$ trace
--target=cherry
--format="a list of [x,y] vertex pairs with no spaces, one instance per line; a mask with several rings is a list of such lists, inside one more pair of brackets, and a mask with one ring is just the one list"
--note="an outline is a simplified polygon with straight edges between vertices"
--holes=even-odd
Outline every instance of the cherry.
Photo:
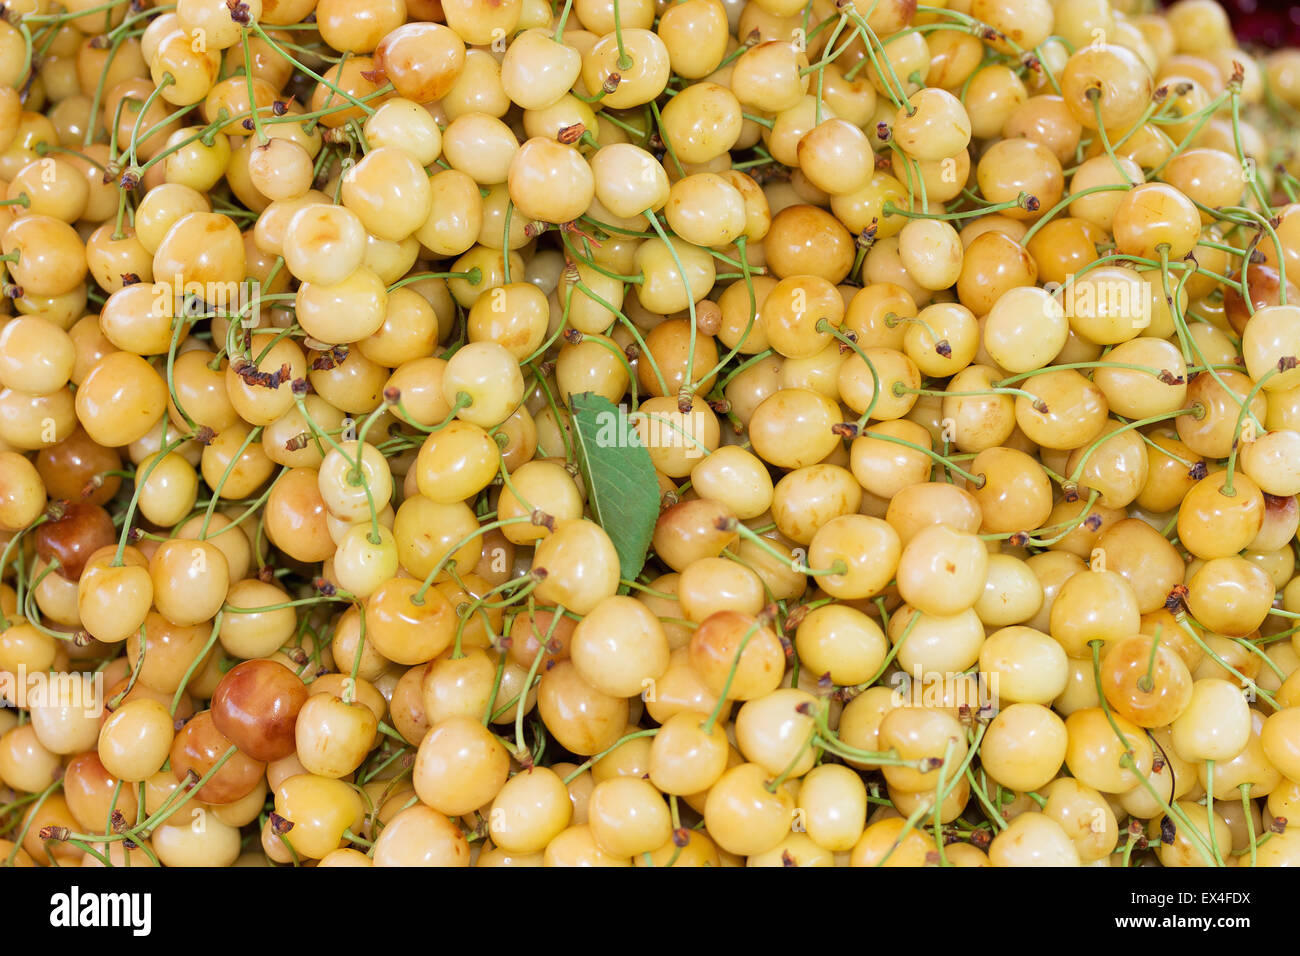
[[253,760],[270,762],[288,756],[295,751],[295,727],[298,715],[309,694],[307,687],[297,675],[281,664],[271,660],[250,660],[237,665],[227,672],[218,683],[211,700],[211,716],[213,727]]
[[[244,796],[257,785],[265,771],[265,763],[243,753],[216,727],[212,710],[198,713],[177,732],[171,751],[171,771],[175,779],[183,784],[192,771],[195,783],[220,765],[195,796],[206,803],[217,804],[231,803]],[[227,758],[227,751],[235,751]]]
[[78,581],[91,553],[116,542],[117,531],[108,512],[99,505],[84,501],[80,501],[64,506],[56,505],[54,516],[36,529],[35,540],[38,555],[48,564],[58,560],[58,573],[72,581]]

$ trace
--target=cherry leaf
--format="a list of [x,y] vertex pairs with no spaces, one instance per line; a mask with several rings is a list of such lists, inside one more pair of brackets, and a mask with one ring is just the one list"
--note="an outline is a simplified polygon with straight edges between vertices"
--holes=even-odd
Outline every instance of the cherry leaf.
[[585,391],[570,398],[571,422],[577,445],[577,455],[594,518],[610,538],[619,556],[621,578],[633,581],[643,568],[659,512],[660,496],[657,476],[649,454],[624,406],[616,406],[603,396]]

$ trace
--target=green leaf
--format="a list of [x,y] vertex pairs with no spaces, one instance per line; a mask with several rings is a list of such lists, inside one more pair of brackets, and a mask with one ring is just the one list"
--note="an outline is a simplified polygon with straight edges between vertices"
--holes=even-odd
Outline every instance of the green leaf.
[[595,520],[609,536],[619,556],[621,578],[633,581],[643,568],[659,512],[660,497],[658,481],[651,459],[625,409],[592,392],[572,395],[570,402],[572,431],[576,438],[577,454]]

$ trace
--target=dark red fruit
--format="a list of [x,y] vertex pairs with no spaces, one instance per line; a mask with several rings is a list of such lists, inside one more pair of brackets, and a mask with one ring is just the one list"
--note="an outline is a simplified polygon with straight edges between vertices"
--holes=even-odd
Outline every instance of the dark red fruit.
[[[1256,311],[1267,306],[1280,305],[1280,276],[1278,270],[1272,266],[1263,263],[1249,266],[1246,276],[1247,284]],[[1226,317],[1237,335],[1241,335],[1252,313],[1237,286],[1224,283],[1224,304]],[[1300,289],[1288,278],[1286,285],[1288,302],[1300,301]],[[1240,280],[1240,271],[1232,274],[1234,280]]]
[[216,728],[247,755],[257,760],[272,761],[288,756],[295,752],[295,727],[298,714],[309,695],[306,685],[289,669],[273,660],[250,660],[233,667],[218,683],[211,701],[212,718]]
[[[211,711],[203,711],[198,714],[176,734],[170,754],[171,768],[175,778],[183,784],[188,771],[192,771],[200,779],[219,762],[233,743],[214,726]],[[266,764],[237,750],[195,795],[203,803],[218,804],[230,803],[245,797],[254,789],[265,774]]]
[[55,505],[55,509],[62,508],[62,514],[44,522],[35,530],[35,543],[38,556],[47,563],[58,560],[58,573],[70,581],[78,581],[90,555],[100,548],[117,543],[117,532],[107,511],[98,505],[82,501],[69,504]]

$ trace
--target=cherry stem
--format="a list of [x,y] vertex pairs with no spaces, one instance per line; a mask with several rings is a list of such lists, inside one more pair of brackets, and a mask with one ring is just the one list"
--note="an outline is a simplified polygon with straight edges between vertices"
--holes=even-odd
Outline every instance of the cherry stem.
[[[850,4],[841,11],[852,20],[864,38],[865,51],[889,97],[898,109],[908,108],[914,112],[915,107],[910,107],[905,88],[899,79],[882,43],[864,17]],[[880,46],[880,53],[887,68],[883,71],[872,43]],[[864,60],[855,65],[854,70],[859,69]],[[852,79],[846,74],[846,79]],[[885,75],[887,71],[888,81]]]
[[566,0],[558,21],[557,26],[552,38],[555,43],[562,43],[564,34],[569,16],[572,8],[573,0]]
[[19,832],[15,836],[12,847],[3,862],[2,867],[12,867],[19,851],[21,850],[27,834],[35,821],[45,800],[63,785],[63,777],[61,776],[37,795],[32,796],[36,803],[28,813],[27,818]]
[[[580,251],[570,238],[566,230],[562,229],[559,232],[562,243],[571,257],[578,260],[584,265],[598,273],[619,282],[634,284],[642,284],[644,280],[644,275],[624,275],[612,272],[596,262],[590,254],[590,249],[588,245],[586,253]],[[585,236],[584,236],[584,245],[588,244]]]
[[[501,457],[498,464],[498,468],[503,485],[523,508],[531,514],[535,510],[532,505],[515,486],[506,465],[505,458]],[[500,447],[501,439],[505,436],[504,432],[494,430],[491,435]]]
[[1127,183],[1127,178],[1125,183],[1105,184],[1089,187],[1070,194],[1064,197],[1040,216],[1036,222],[1029,228],[1019,241],[1019,245],[1026,248],[1036,233],[1059,213],[1074,202],[1090,194],[1110,191],[1131,190],[1135,184]]
[[834,736],[825,736],[819,733],[815,741],[815,745],[844,759],[862,763],[870,763],[880,766],[894,766],[907,767],[923,772],[928,764],[928,759],[908,760],[901,758],[895,750],[879,752],[861,750],[844,743]]
[[[127,1],[125,0],[110,0],[104,3],[77,10],[64,10],[59,12],[43,14],[35,13],[21,14],[22,21],[26,23],[52,23],[61,25],[67,21],[85,16],[91,16],[97,13],[107,12]],[[149,9],[149,13],[158,12],[158,9]]]
[[[893,154],[904,161],[904,171],[907,177],[906,184],[908,192],[908,212],[916,209],[916,193],[920,192],[920,201],[921,215],[925,215],[925,210],[929,207],[927,186],[919,162],[907,154],[892,137],[886,143]],[[859,242],[854,268],[851,274],[856,274],[870,247],[869,243]],[[981,213],[989,211],[982,198],[977,205]]]
[[873,439],[887,442],[911,449],[926,455],[938,464],[951,472],[955,472],[977,489],[982,488],[987,479],[983,474],[975,474],[962,468],[954,463],[952,459],[933,449],[887,433],[865,430],[857,437],[869,437]]
[[623,72],[630,70],[634,65],[634,61],[626,52],[621,26],[620,0],[613,0],[613,7],[616,41],[619,53],[617,64],[618,69]]
[[[138,468],[134,478],[135,486],[127,508],[117,548],[113,559],[110,563],[110,567],[122,567],[124,551],[131,533],[132,523],[144,485],[156,467],[176,448],[193,438],[193,434],[175,439],[170,442],[164,442],[152,457],[145,469],[142,478]],[[164,418],[164,439],[166,431],[166,422]]]
[[263,430],[263,426],[257,426],[249,430],[239,447],[223,471],[212,494],[204,515],[204,519],[200,533],[200,537],[205,535],[225,485],[241,460],[244,453],[252,443],[261,437]]
[[[824,81],[824,67],[846,51],[855,39],[862,33],[856,26],[850,38],[842,47],[832,52],[826,53],[818,63],[809,67],[808,70],[816,70],[817,78],[815,100],[815,125],[820,125],[822,121]],[[831,51],[835,42],[848,20],[846,16],[841,13],[825,47],[825,51]]]
[[972,791],[976,796],[978,802],[983,806],[988,820],[995,831],[1000,831],[1006,828],[1008,824],[999,807],[993,805],[984,789],[984,785],[976,777],[973,769],[969,765],[964,773]]
[[1100,653],[1103,641],[1095,640],[1088,643],[1092,656],[1094,680],[1100,706],[1106,719],[1124,749],[1119,761],[1120,765],[1127,769],[1150,794],[1169,816],[1177,818],[1180,824],[1190,831],[1190,836],[1194,837],[1198,850],[1209,865],[1214,865],[1212,857],[1202,835],[1195,829],[1180,808],[1167,802],[1137,765],[1133,748],[1129,741],[1115,721],[1108,701],[1105,695],[1101,678]]
[[1036,376],[1060,370],[1106,368],[1123,369],[1145,373],[1154,377],[1158,377],[1169,370],[1127,363],[1110,362],[1102,360],[1085,362],[1065,363],[1057,365],[1050,365],[1009,376],[993,383],[994,387],[1005,387],[1017,382],[1024,381]]
[[528,752],[523,740],[523,726],[528,693],[537,674],[541,662],[559,624],[563,617],[564,608],[561,604],[554,613],[544,637],[539,643],[538,649],[531,664],[516,707],[515,726],[516,758]]
[[909,387],[903,381],[895,381],[890,388],[895,397],[911,394],[942,398],[984,397],[990,395],[1008,395],[1024,398],[1036,406],[1042,405],[1041,398],[1026,390],[997,384],[983,390],[951,391],[939,389]]
[[873,363],[856,341],[856,336],[845,332],[824,318],[820,318],[815,326],[816,330],[832,337],[850,348],[865,364],[873,380],[872,398],[855,424],[859,430],[864,428],[880,398],[880,377]]
[[563,447],[564,456],[566,463],[572,463],[574,459],[574,452],[573,441],[567,421],[568,417],[567,409],[563,411],[557,402],[545,375],[539,374],[536,366],[531,366],[536,376],[536,384],[542,391],[546,399],[548,408],[557,424]]
[[949,759],[947,753],[940,769],[939,785],[936,790],[934,826],[937,834],[941,825],[939,817],[941,807],[971,765],[978,751],[988,727],[988,723],[981,720],[972,740],[968,744],[967,752],[950,780],[945,784],[946,771]]
[[[901,650],[911,632],[918,622],[925,615],[921,611],[914,609],[914,613],[905,626],[897,643],[892,646],[886,656],[870,679],[852,687],[853,691],[860,692],[875,684],[884,674]],[[882,621],[887,630],[888,624],[888,618],[881,607]]]
[[1274,213],[1265,193],[1259,183],[1253,159],[1246,156],[1241,135],[1240,120],[1241,87],[1239,82],[1234,80],[1229,83],[1229,91],[1231,105],[1234,145],[1242,173],[1249,183],[1252,191],[1261,209],[1265,210],[1269,219],[1273,219]]
[[1137,682],[1137,688],[1145,694],[1151,693],[1154,688],[1154,671],[1157,654],[1160,643],[1163,624],[1157,623],[1155,627],[1155,631],[1150,652],[1147,671]]
[[[1244,404],[1230,388],[1219,373],[1218,367],[1209,363],[1197,340],[1191,335],[1180,305],[1181,298],[1185,284],[1192,273],[1185,268],[1179,283],[1176,294],[1171,294],[1169,275],[1168,246],[1162,243],[1159,247],[1162,286],[1166,301],[1170,303],[1170,311],[1180,342],[1185,361],[1190,366],[1194,364],[1195,359],[1199,359],[1200,368],[1204,368],[1224,391],[1241,405]],[[1258,428],[1263,431],[1262,424],[1250,413],[1253,420]],[[1247,302],[1251,298],[1246,296]]]
[[[891,857],[900,847],[910,832],[915,829],[918,822],[931,808],[922,800],[918,800],[917,806],[905,820],[902,828],[883,857],[873,865],[882,868]],[[955,745],[955,740],[949,740],[939,770],[942,782],[942,771],[946,766]],[[941,812],[942,802],[938,798],[938,793],[936,788],[933,811],[937,819]],[[937,826],[933,837],[937,842],[943,839]]]
[[1101,113],[1101,102],[1102,90],[1096,87],[1088,89],[1085,94],[1086,98],[1091,101],[1096,121],[1096,127],[1102,143],[1103,148],[1122,178],[1127,181],[1127,174],[1114,149],[1110,142]]
[[601,759],[631,740],[654,736],[662,729],[656,726],[655,728],[640,730],[625,735],[609,747],[590,757],[563,778],[563,782],[566,786],[590,768]]
[[775,353],[773,349],[769,348],[752,355],[736,366],[723,378],[715,386],[714,392],[719,395],[725,394],[725,390],[737,376],[756,365],[773,357]]
[[79,840],[96,844],[129,840],[138,843],[178,811],[204,787],[239,749],[232,744],[215,762],[211,768],[192,785],[188,786],[183,781],[171,792],[155,812],[143,822],[129,829],[109,834],[88,834],[73,831],[67,835],[67,840]]
[[[629,380],[631,404],[632,408],[636,408],[638,404],[638,396],[639,382],[635,371],[632,367],[625,351],[614,341],[604,336],[584,336],[578,341],[590,341],[610,353],[621,365]],[[708,453],[707,448],[704,453]]]
[[[794,770],[799,762],[818,737],[816,723],[809,730],[804,742],[793,755],[779,775],[765,783],[765,789],[770,793],[775,794]],[[829,706],[829,699],[822,701],[819,706],[823,709]],[[792,680],[792,686],[797,686],[797,674]]]
[[1250,859],[1252,868],[1257,865],[1257,840],[1254,823],[1250,793],[1253,783],[1241,783],[1239,787],[1242,802],[1243,814],[1248,830]]
[[221,609],[221,613],[236,614],[246,614],[267,613],[288,608],[308,607],[330,602],[339,602],[352,603],[352,598],[344,591],[340,590],[333,594],[322,594],[265,605],[251,606],[240,606],[228,604],[224,604]]
[[751,150],[758,158],[741,162],[733,163],[731,169],[739,171],[744,171],[752,168],[764,166],[776,166],[776,161],[767,150],[760,145],[755,145]]
[[270,496],[276,485],[291,469],[288,465],[281,467],[280,472],[263,493],[251,502],[244,512],[214,533],[209,536],[208,532],[209,524],[213,512],[209,511],[205,513],[205,519],[199,535],[199,540],[205,540],[227,532],[241,523],[257,512]]
[[[1088,501],[1078,515],[1069,520],[1041,528],[1032,536],[1023,531],[985,534],[977,535],[982,540],[1009,540],[1018,541],[1025,545],[1042,548],[1049,548],[1068,537],[1080,526],[1088,522],[1093,516],[1091,509],[1101,494],[1095,489],[1090,489]],[[1045,531],[1056,531],[1051,537],[1044,538],[1039,536]],[[1059,484],[1067,484],[1066,480],[1055,475]]]
[[[458,620],[452,652],[451,659],[458,660],[465,656],[462,651],[464,631],[476,613],[482,615],[487,631],[495,637],[487,610],[508,606],[526,598],[532,600],[531,594],[538,582],[530,577],[525,576],[507,580],[478,596],[471,602],[461,602],[456,609]],[[447,565],[448,576],[463,593],[470,595],[469,589],[456,570],[456,562],[453,558]],[[508,600],[500,602],[488,602],[489,597],[514,588],[519,588]]]
[[1189,414],[1199,421],[1205,416],[1205,409],[1201,404],[1191,406],[1148,418],[1129,421],[1117,428],[1104,432],[1091,442],[1067,479],[1070,485],[1076,485],[1083,474],[1092,455],[1106,442],[1122,433]]
[[[747,246],[748,236],[742,235],[734,240],[740,256],[739,261],[735,263],[741,270],[742,279],[745,284],[749,300],[749,310],[747,322],[743,334],[738,338],[737,342],[710,371],[701,378],[702,382],[716,377],[728,363],[737,355],[749,336],[757,320],[756,292],[753,285],[751,269],[748,260]],[[649,353],[643,349],[643,357]]]
[[490,531],[506,526],[524,523],[541,523],[534,514],[522,515],[511,518],[497,520],[480,526],[447,549],[443,556],[425,578],[421,586],[410,599],[411,603],[417,606],[424,606],[425,594],[457,552],[476,538]]
[[476,286],[482,281],[482,270],[476,266],[465,272],[430,272],[414,274],[406,276],[389,286],[386,292],[390,293],[406,285],[428,279],[440,279],[444,280],[457,279],[462,279]]
[[[691,444],[697,453],[706,456],[712,452],[697,436],[688,431],[680,424],[659,414],[638,411],[630,413],[627,417],[630,423],[643,419],[669,429]],[[673,438],[673,445],[677,445],[677,439]]]
[[[350,454],[327,430],[322,430],[309,413],[305,404],[305,391],[302,395],[295,389],[291,389],[294,401],[299,413],[308,424],[314,434],[326,441],[344,460],[349,466],[345,473],[350,484],[362,487],[366,495],[371,522],[371,531],[367,539],[374,545],[379,545],[382,540],[379,530],[378,511],[368,482],[364,480],[363,462],[365,445],[362,437],[350,437],[347,433],[349,429],[344,428],[344,440],[349,443],[355,443],[355,454]],[[367,420],[367,424],[376,414],[386,410],[386,405],[381,405]]]
[[[508,193],[504,215],[503,232],[502,258],[503,268],[503,284],[508,287],[511,283],[511,270],[510,261],[512,249],[510,240],[511,232],[511,226],[514,209],[513,201],[509,199]],[[363,139],[363,149],[365,144]]]
[[846,562],[842,559],[836,559],[830,567],[821,569],[813,568],[789,555],[782,555],[770,541],[754,532],[738,520],[730,529],[735,531],[740,537],[750,542],[778,562],[789,566],[794,573],[812,576],[834,576],[846,574],[848,570]]
[[[1214,660],[1222,668],[1240,681],[1243,688],[1251,688],[1256,696],[1263,699],[1275,710],[1283,710],[1282,706],[1275,700],[1272,694],[1257,685],[1253,679],[1249,678],[1228,662],[1204,641],[1190,622],[1186,613],[1182,612],[1176,617],[1180,626],[1206,654]],[[1233,639],[1237,643],[1249,646],[1249,642],[1238,639]]]
[[1234,483],[1236,464],[1242,440],[1253,440],[1253,426],[1251,439],[1243,434],[1246,412],[1261,389],[1270,378],[1294,366],[1294,357],[1289,366],[1286,359],[1260,377],[1252,386],[1241,403],[1235,424],[1233,444],[1226,464],[1224,481],[1218,492],[1226,497],[1235,497],[1236,493]]
[[886,201],[881,208],[882,216],[898,215],[911,219],[922,219],[946,221],[955,221],[987,215],[1014,208],[1023,208],[1030,197],[1023,193],[1018,198],[973,209],[954,212],[940,213],[919,212],[895,206],[892,202]]
[[[220,632],[223,619],[223,611],[219,610],[214,618],[210,634],[202,650],[194,657],[186,671],[173,697],[170,709],[171,714],[174,718],[182,697],[193,676],[217,642]],[[144,653],[144,647],[146,642],[142,632],[140,644],[142,658]]]
[[[375,109],[360,99],[352,95],[307,67],[296,59],[267,34],[260,24],[253,20],[248,28],[257,34],[274,51],[294,67],[328,88],[360,109],[369,116],[375,114]],[[333,112],[339,111],[345,107],[337,107]],[[250,107],[255,109],[254,105],[250,100]]]
[[450,425],[457,417],[459,411],[472,405],[472,397],[464,391],[461,391],[456,393],[456,399],[449,413],[437,425],[433,426],[428,429],[430,433],[438,431]]
[[262,146],[268,142],[256,104],[251,50],[249,36],[251,27],[245,25],[241,31],[241,38],[247,93],[257,144]]
[[358,613],[358,630],[357,645],[354,654],[348,679],[345,685],[341,698],[345,704],[352,704],[355,700],[357,683],[360,667],[367,641],[367,619],[365,602],[357,601],[354,605]]
[[[390,409],[390,403],[383,401],[366,417],[357,433],[358,448],[365,445],[367,435],[374,422]],[[358,462],[349,478],[355,483],[359,483],[363,477],[360,465],[360,455],[358,455]]]
[[[304,132],[310,132],[314,125],[313,121],[340,111],[343,107],[331,107],[305,113],[287,113],[282,116],[267,116],[262,119],[262,126],[277,124],[298,122],[303,125]],[[387,87],[366,94],[359,98],[363,103],[387,95],[389,91]],[[322,150],[317,163],[323,162],[329,155],[328,151]],[[248,114],[241,113],[231,119],[238,119],[245,118]],[[316,171],[319,175],[319,166]]]
[[[1263,231],[1267,232],[1274,246],[1276,257],[1276,266],[1279,276],[1279,305],[1287,305],[1286,251],[1271,221],[1257,212],[1246,207],[1223,207],[1217,212],[1237,214],[1252,219]],[[1250,258],[1248,255],[1243,261],[1242,289],[1244,293],[1246,289],[1245,280],[1245,270]],[[1251,297],[1245,293],[1246,300],[1251,302]]]
[[63,641],[76,641],[75,633],[56,631],[42,624],[40,610],[36,600],[37,590],[43,581],[58,570],[60,563],[59,558],[54,558],[49,564],[45,566],[32,582],[19,607],[25,620],[32,626],[42,633],[56,640]]
[[349,842],[369,848],[373,848],[374,844],[373,842],[352,832],[352,829],[345,829],[342,834],[342,837]]
[[649,105],[662,141],[678,172],[680,178],[685,178],[686,172],[676,153],[670,138],[664,128],[659,108],[655,100],[651,100]]
[[[115,166],[120,165],[120,155],[117,150],[122,114],[128,102],[139,105],[140,101],[136,96],[124,96],[117,104],[114,110],[112,126],[110,130],[109,147],[110,163]],[[115,170],[112,176],[107,176],[105,183],[113,178],[121,170]],[[109,170],[105,169],[106,175]]]
[[764,625],[763,617],[757,617],[742,637],[733,656],[733,661],[715,705],[709,716],[700,726],[701,731],[707,735],[711,735],[718,720],[724,709],[735,703],[727,697],[739,666],[741,658],[750,641]]
[[1221,867],[1225,865],[1217,845],[1217,841],[1215,837],[1214,808],[1214,791],[1213,787],[1214,759],[1206,759],[1207,778],[1205,787],[1206,793],[1207,824],[1209,843],[1215,858],[1216,865]]
[[[694,294],[686,271],[675,246],[658,220],[652,209],[646,209],[643,214],[670,253],[675,264],[688,301],[688,311],[690,323],[688,354],[685,375],[687,381],[685,388],[692,396],[698,388],[699,383],[691,380],[694,372],[697,331],[697,320]],[[617,10],[618,0],[615,0],[615,9]]]
[[35,78],[33,50],[33,39],[29,27],[24,18],[18,21],[17,27],[24,41],[24,56],[23,65],[18,73],[19,77],[26,78],[20,88],[25,99],[31,85]]
[[[815,72],[820,73],[828,65],[849,49],[857,38],[861,35],[861,31],[855,27],[850,36],[841,47],[831,52],[834,47],[834,42],[848,20],[847,15],[842,14],[833,14],[820,21],[818,25],[810,31],[805,31],[805,46],[801,52],[807,52],[806,43],[812,40],[828,25],[834,21],[836,25],[824,48],[824,53],[820,59],[799,71],[800,76],[810,75]],[[810,8],[804,8],[805,19],[811,12]]]
[[1195,113],[1184,116],[1164,118],[1157,117],[1152,121],[1158,124],[1186,123],[1196,116],[1200,117],[1193,127],[1183,136],[1181,141],[1163,161],[1145,176],[1149,180],[1158,177],[1167,165],[1195,143],[1201,130],[1228,98],[1229,94],[1225,92]]
[[[175,77],[169,72],[165,72],[161,78],[157,86],[153,89],[140,106],[133,126],[127,156],[127,161],[128,168],[134,168],[136,164],[136,158],[139,141],[143,138],[149,138],[140,136],[141,125],[151,105],[166,87],[175,84]],[[153,134],[153,128],[148,133]]]
[[626,587],[662,599],[676,601],[679,596],[655,589],[636,581],[621,578],[619,582],[620,586]]
[[[498,662],[495,674],[493,687],[488,700],[481,722],[485,727],[489,727],[495,715],[494,711],[502,682],[508,655],[505,649],[498,648]],[[531,620],[535,610],[535,601],[531,592],[528,596],[528,612]],[[531,689],[531,681],[525,685],[526,691]],[[517,694],[515,700],[521,696]]]
[[555,331],[529,355],[521,361],[521,365],[529,366],[538,358],[545,355],[569,325],[573,293],[578,286],[567,282],[564,295],[564,305],[561,320],[557,325]]
[[132,670],[128,683],[122,691],[105,703],[106,710],[111,712],[117,709],[133,689],[143,668],[147,650],[147,627],[142,621],[138,633],[138,659]]
[[[5,570],[8,566],[12,552],[17,547],[24,536],[37,527],[50,519],[48,513],[42,513],[28,525],[15,533],[6,544],[3,551],[0,555],[0,576],[3,576]],[[8,617],[0,610],[0,626],[7,630],[11,624]],[[22,592],[16,592],[17,596]]]

